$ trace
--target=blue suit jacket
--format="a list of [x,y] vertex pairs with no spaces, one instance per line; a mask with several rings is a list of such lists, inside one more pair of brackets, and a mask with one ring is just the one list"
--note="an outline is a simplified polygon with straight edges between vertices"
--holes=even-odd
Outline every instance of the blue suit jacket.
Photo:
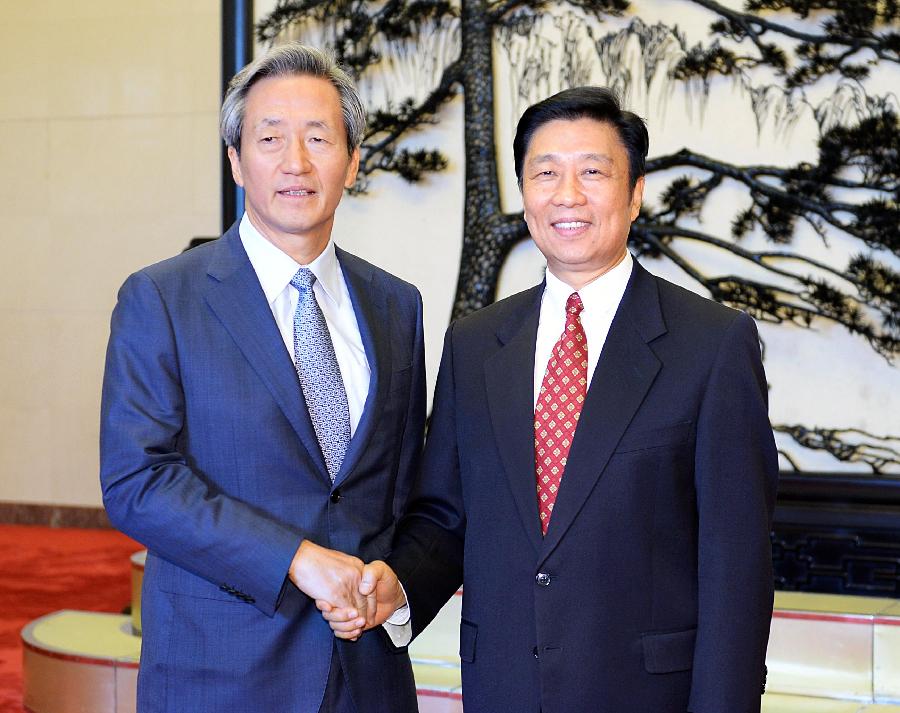
[[[103,390],[101,434],[101,479],[105,506],[114,525],[149,547],[142,602],[143,643],[138,687],[139,711],[166,713],[222,710],[285,713],[316,713],[322,699],[335,639],[312,601],[286,580],[287,569],[302,538],[370,560],[387,556],[396,524],[405,507],[421,449],[425,394],[421,297],[413,286],[338,248],[337,256],[347,283],[372,373],[364,412],[334,485],[329,479],[292,362],[234,225],[221,239],[135,273],[122,286],[112,320]],[[380,628],[364,634],[358,642],[337,642],[343,670],[360,713],[416,711],[414,683],[407,651],[393,648]]]
[[777,456],[766,412],[766,386],[755,325],[750,318],[654,277],[636,263],[590,384],[546,538],[540,535],[534,468],[533,395],[534,354],[542,285],[504,300],[453,324],[446,337],[420,483],[390,559],[409,595],[415,633],[424,626],[464,578],[460,647],[465,713],[758,713],[773,593],[769,531],[777,478]]

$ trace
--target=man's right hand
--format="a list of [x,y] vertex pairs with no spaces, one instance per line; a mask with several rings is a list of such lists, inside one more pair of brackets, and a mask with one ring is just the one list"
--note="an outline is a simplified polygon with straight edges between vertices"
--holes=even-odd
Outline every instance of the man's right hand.
[[345,611],[349,617],[361,627],[366,625],[367,597],[360,593],[360,585],[365,564],[360,559],[335,550],[322,547],[308,540],[304,540],[298,549],[289,568],[289,577],[295,586],[314,600],[326,602]]
[[383,624],[399,609],[407,604],[406,597],[394,571],[384,562],[379,560],[365,565],[359,592],[368,598],[367,612],[365,617],[355,617],[351,610],[335,606],[326,601],[317,600],[316,605],[338,638],[355,641],[364,631]]

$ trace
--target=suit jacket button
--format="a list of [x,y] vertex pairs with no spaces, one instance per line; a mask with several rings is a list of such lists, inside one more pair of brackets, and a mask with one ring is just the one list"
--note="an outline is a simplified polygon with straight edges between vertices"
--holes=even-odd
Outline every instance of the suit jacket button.
[[551,581],[551,576],[547,573],[541,572],[536,575],[536,583],[541,586],[549,586]]
[[330,495],[330,499],[332,503],[338,503],[342,497],[341,493],[339,489],[335,489]]
[[539,652],[537,646],[534,646],[532,650],[533,657],[536,659],[539,659]]

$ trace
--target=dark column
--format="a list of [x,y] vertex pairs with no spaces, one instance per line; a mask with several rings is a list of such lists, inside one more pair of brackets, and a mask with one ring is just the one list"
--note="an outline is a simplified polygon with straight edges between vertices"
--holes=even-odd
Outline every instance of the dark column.
[[[231,78],[253,58],[253,0],[222,0],[221,61],[222,91],[223,95]],[[221,155],[222,228],[223,233],[242,213],[244,202],[244,191],[234,183],[227,154],[223,144]]]

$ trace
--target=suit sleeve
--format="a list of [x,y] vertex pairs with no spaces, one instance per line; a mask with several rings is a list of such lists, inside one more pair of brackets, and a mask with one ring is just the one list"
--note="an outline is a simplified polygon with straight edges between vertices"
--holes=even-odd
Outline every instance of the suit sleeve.
[[177,447],[184,426],[186,405],[179,372],[179,356],[168,311],[156,284],[145,273],[136,273],[122,286],[112,318],[102,393],[100,440],[100,476],[105,507],[113,524],[166,560],[209,581],[272,617],[283,595],[288,567],[304,535],[272,519],[269,515],[221,492],[192,467]]
[[698,515],[698,625],[689,711],[693,713],[758,713],[765,674],[764,664],[773,602],[773,581],[770,534],[777,484],[777,454],[767,411],[767,389],[755,323],[743,312],[731,324],[721,342],[701,404],[697,428],[695,469]]
[[[421,296],[416,289],[415,294],[416,313],[415,318],[416,327],[412,349],[412,376],[409,405],[403,430],[397,479],[399,483],[414,483],[421,464],[425,424],[426,396],[426,374],[424,348],[423,309]],[[411,487],[397,488],[393,505],[395,517],[399,519],[406,510]]]
[[465,520],[459,469],[453,366],[453,324],[446,334],[435,394],[433,410],[421,467],[413,491],[409,507],[399,525],[392,554],[388,561],[405,588],[410,606],[413,638],[423,630],[462,583],[463,540],[465,528]]
[[[426,376],[424,353],[423,312],[421,296],[416,289],[416,329],[413,346],[412,365],[413,371],[409,405],[400,446],[400,456],[398,478],[398,483],[412,483],[420,467],[425,422]],[[412,637],[411,617],[408,606],[396,611],[391,618],[397,617],[402,623],[395,623],[389,619],[383,625],[392,645],[396,648],[408,645]],[[398,487],[394,505],[394,516],[399,519],[407,509],[408,488],[402,491]]]

